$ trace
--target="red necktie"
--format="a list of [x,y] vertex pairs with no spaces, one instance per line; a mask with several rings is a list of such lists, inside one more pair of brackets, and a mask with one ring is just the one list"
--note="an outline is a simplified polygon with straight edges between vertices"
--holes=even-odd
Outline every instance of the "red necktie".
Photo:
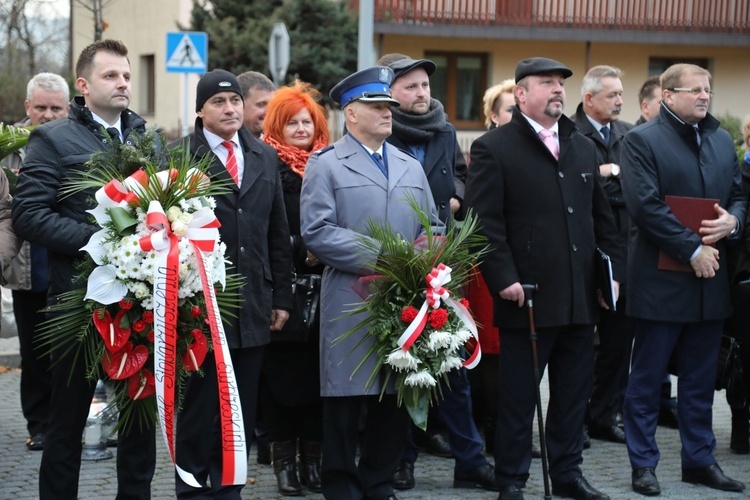
[[228,152],[226,163],[226,168],[229,174],[235,182],[235,183],[239,185],[238,171],[238,167],[236,157],[234,153],[234,146],[233,142],[229,141],[223,141],[222,144],[227,150]]

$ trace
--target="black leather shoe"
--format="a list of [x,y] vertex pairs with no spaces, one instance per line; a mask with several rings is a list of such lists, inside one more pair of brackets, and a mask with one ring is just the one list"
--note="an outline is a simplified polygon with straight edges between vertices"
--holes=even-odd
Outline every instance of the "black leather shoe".
[[660,495],[661,491],[658,481],[656,477],[654,468],[650,467],[632,470],[632,488],[634,492],[647,496],[655,496]]
[[455,488],[482,488],[491,491],[498,491],[499,489],[495,479],[494,466],[488,464],[479,467],[455,472],[453,486]]
[[452,458],[452,454],[447,438],[443,433],[439,432],[438,433],[420,438],[415,435],[415,444],[423,451],[435,456],[446,458]]
[[688,483],[704,485],[717,490],[739,492],[745,490],[745,485],[738,481],[732,479],[725,476],[722,470],[718,464],[714,464],[709,466],[700,468],[682,468],[682,481]]
[[594,439],[610,441],[611,442],[624,444],[626,442],[624,430],[615,424],[609,427],[603,427],[593,424],[589,426],[589,436]]
[[407,490],[415,488],[414,472],[413,474],[414,466],[413,462],[402,461],[393,478],[393,487],[398,490]]
[[43,449],[44,442],[45,438],[45,433],[37,433],[27,439],[26,444],[26,448],[31,451],[38,451]]
[[498,500],[524,500],[522,489],[515,485],[505,485],[501,487],[500,486],[499,491]]
[[677,429],[679,426],[677,418],[677,408],[661,408],[658,419],[658,425],[664,426],[670,428]]
[[609,496],[597,490],[590,485],[585,478],[581,476],[572,481],[572,482],[560,485],[553,485],[553,494],[556,496],[571,498],[578,500],[610,500]]

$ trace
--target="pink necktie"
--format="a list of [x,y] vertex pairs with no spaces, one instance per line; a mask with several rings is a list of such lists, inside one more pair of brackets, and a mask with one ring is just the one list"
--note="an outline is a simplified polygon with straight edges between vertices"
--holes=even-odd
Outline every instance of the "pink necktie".
[[222,144],[227,150],[228,152],[226,163],[226,168],[228,172],[237,185],[239,184],[238,171],[238,167],[236,157],[234,153],[234,144],[230,141],[223,141]]
[[554,137],[554,133],[552,130],[542,129],[539,133],[540,137],[553,155],[557,160],[559,157],[559,147]]

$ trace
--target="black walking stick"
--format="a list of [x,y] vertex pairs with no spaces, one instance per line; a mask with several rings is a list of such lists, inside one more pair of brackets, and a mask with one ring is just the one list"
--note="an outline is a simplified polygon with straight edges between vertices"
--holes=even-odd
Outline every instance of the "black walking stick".
[[536,408],[539,432],[545,499],[551,499],[548,469],[548,463],[544,425],[542,410],[540,386],[540,376],[537,349],[537,333],[535,329],[533,306],[533,293],[538,289],[538,285],[534,284],[523,284],[522,286],[529,313],[530,333],[530,337],[532,352],[532,358],[536,398]]

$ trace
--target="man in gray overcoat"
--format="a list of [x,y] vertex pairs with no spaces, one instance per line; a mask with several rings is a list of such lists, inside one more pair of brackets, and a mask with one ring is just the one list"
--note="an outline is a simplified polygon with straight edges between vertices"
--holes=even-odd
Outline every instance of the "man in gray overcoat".
[[[365,255],[358,238],[369,220],[388,224],[407,241],[414,241],[423,231],[406,199],[410,194],[431,217],[436,225],[440,225],[428,182],[421,166],[413,157],[384,142],[391,133],[391,105],[399,105],[389,94],[394,72],[389,68],[375,66],[350,75],[332,89],[331,98],[343,107],[347,132],[339,141],[311,156],[307,166],[301,193],[301,233],[308,250],[326,265],[322,279],[320,352],[321,356],[321,393],[324,403],[324,442],[322,468],[323,495],[330,499],[380,499],[395,498],[392,480],[405,446],[403,436],[410,419],[404,408],[398,408],[392,383],[381,400],[382,378],[368,388],[366,382],[377,359],[371,358],[353,375],[356,366],[371,346],[371,341],[367,339],[351,351],[368,333],[364,330],[333,346],[333,341],[362,320],[362,315],[344,317],[346,311],[362,300],[351,287],[361,276],[373,274],[378,254]],[[359,423],[365,407],[366,412],[359,464],[355,463]]]

